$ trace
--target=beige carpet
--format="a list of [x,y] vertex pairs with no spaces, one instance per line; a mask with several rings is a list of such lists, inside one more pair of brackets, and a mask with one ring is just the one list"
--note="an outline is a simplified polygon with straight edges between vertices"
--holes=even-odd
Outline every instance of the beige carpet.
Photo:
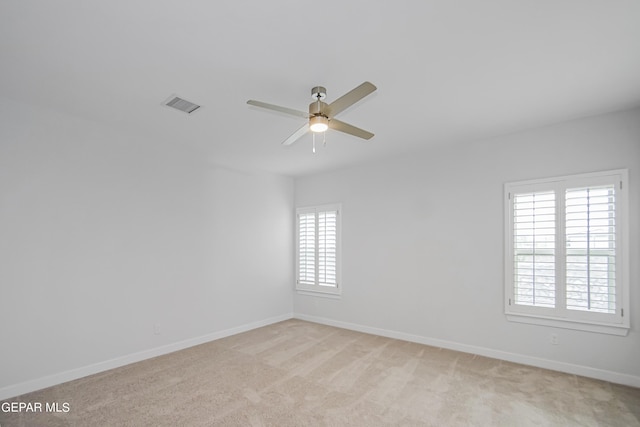
[[[116,369],[18,397],[11,400],[43,404],[43,413],[0,413],[1,426],[376,426],[390,425],[425,426],[640,426],[640,390],[589,379],[452,351],[295,320],[290,320],[157,358]],[[45,402],[69,403],[69,412],[45,413]]]

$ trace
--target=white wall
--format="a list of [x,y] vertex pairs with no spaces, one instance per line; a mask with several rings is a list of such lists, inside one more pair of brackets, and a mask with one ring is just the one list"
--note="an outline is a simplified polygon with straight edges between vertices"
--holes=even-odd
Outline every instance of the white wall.
[[[639,257],[640,110],[597,117],[486,141],[428,150],[421,154],[295,180],[295,205],[343,202],[343,295],[341,301],[295,294],[292,307],[293,258],[292,245],[294,187],[290,178],[228,170],[212,164],[179,144],[169,145],[122,133],[82,119],[14,103],[0,97],[0,398],[109,366],[108,361],[126,362],[129,355],[148,355],[159,349],[290,315],[293,309],[298,316],[403,335],[446,345],[535,362],[534,358],[553,362],[558,368],[577,366],[621,375],[622,380],[640,381],[640,318]],[[616,168],[630,168],[632,328],[627,338],[558,329],[559,346],[549,345],[550,328],[506,322],[502,309],[503,218],[502,185],[507,181]],[[154,324],[160,325],[160,335],[153,334]]]
[[[292,238],[293,182],[287,177],[231,171],[211,164],[178,142],[172,145],[120,133],[79,118],[8,102],[0,97],[0,398],[33,388],[113,365],[103,361],[127,362],[127,355],[153,355],[153,349],[225,331],[291,315],[293,268]],[[159,325],[160,334],[154,334],[154,323]]]
[[[295,184],[295,206],[341,202],[343,206],[343,292],[341,301],[295,294],[294,309],[297,316],[343,326],[396,336],[608,379],[640,386],[640,308],[639,263],[640,109],[591,118],[479,142],[432,149],[420,154],[366,166],[298,179]],[[622,337],[507,322],[503,310],[503,183],[512,181],[628,167],[630,175],[631,332]],[[548,338],[552,332],[559,336],[559,345],[551,345]],[[372,144],[394,142],[373,140]]]

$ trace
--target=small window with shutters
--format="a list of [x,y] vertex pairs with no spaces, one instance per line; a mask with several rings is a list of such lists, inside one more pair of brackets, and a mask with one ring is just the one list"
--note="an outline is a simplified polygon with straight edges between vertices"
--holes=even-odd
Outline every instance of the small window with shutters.
[[509,320],[537,324],[621,335],[626,335],[629,328],[629,297],[627,223],[627,170],[611,171],[505,184],[505,238],[505,311]]
[[340,275],[340,205],[325,205],[316,207],[297,208],[296,213],[296,289],[300,291],[306,291],[337,295],[341,292]]

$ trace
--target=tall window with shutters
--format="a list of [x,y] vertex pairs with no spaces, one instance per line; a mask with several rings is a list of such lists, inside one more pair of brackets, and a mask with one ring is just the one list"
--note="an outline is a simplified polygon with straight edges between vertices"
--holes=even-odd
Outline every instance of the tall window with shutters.
[[625,335],[629,328],[629,300],[627,222],[627,170],[611,171],[505,184],[506,212],[505,249],[505,311],[509,320],[621,335]]
[[337,295],[341,293],[340,280],[340,205],[324,205],[315,207],[297,208],[296,213],[297,222],[296,229],[297,242],[296,249],[296,290],[318,292]]

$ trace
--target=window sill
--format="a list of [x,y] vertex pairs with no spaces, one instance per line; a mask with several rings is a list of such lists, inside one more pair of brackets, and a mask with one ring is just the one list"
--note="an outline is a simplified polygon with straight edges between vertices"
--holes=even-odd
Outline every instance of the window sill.
[[333,291],[329,292],[330,291],[313,290],[296,288],[297,294],[302,295],[318,297],[333,299],[337,299],[337,300],[341,299],[341,293]]
[[576,321],[561,319],[536,316],[528,314],[512,313],[506,313],[507,320],[514,322],[538,325],[591,332],[621,336],[626,336],[629,330],[629,326],[620,324],[621,325],[590,323],[582,321]]

